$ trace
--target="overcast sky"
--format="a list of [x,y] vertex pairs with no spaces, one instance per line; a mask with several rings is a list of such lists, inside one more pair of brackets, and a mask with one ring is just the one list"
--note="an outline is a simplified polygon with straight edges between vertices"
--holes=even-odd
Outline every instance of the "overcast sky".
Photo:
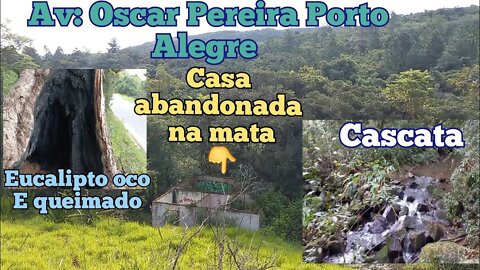
[[[60,45],[66,52],[70,52],[75,48],[83,49],[88,48],[92,52],[105,51],[109,40],[116,37],[121,48],[132,46],[154,41],[156,33],[164,33],[180,31],[188,31],[189,35],[225,30],[252,30],[260,28],[229,27],[223,28],[214,28],[207,25],[205,21],[201,21],[201,27],[185,27],[187,11],[185,1],[173,0],[112,0],[108,1],[115,7],[149,7],[153,6],[166,7],[176,7],[180,3],[181,13],[178,19],[178,27],[155,28],[147,26],[141,27],[106,27],[102,28],[93,26],[88,19],[88,8],[96,1],[92,0],[52,0],[48,1],[50,8],[57,7],[69,7],[78,6],[82,8],[84,13],[82,17],[84,22],[82,26],[77,28],[73,26],[67,27],[27,27],[27,20],[30,16],[32,11],[32,0],[1,0],[1,19],[3,24],[10,19],[9,27],[15,33],[30,37],[34,40],[34,46],[43,54],[43,46],[46,45],[53,51]],[[473,5],[478,5],[478,0],[405,0],[399,1],[381,0],[323,0],[330,7],[352,7],[367,2],[371,8],[380,6],[399,14],[408,14],[448,7],[461,7]],[[302,27],[306,17],[305,1],[291,0],[265,0],[267,7],[286,6],[291,6],[297,9]],[[255,6],[256,0],[204,0],[210,7]]]

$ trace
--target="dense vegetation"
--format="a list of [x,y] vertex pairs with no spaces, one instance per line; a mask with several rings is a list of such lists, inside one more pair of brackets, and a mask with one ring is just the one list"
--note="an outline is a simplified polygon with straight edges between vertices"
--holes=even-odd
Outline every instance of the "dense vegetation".
[[[452,177],[451,184],[452,191],[447,198],[452,218],[458,217],[465,222],[465,230],[469,236],[471,247],[478,247],[478,218],[480,214],[478,210],[478,200],[474,199],[479,193],[478,172],[478,121],[472,121],[462,122],[450,120],[443,123],[447,126],[461,127],[465,132],[465,139],[467,147],[463,149],[441,151],[433,148],[394,148],[380,149],[346,148],[336,143],[339,128],[345,123],[341,121],[326,121],[322,122],[308,121],[305,125],[303,144],[304,178],[308,185],[322,187],[323,193],[319,196],[313,193],[307,196],[305,202],[307,206],[304,212],[304,225],[308,226],[314,217],[316,210],[324,213],[323,221],[317,229],[327,234],[349,229],[358,221],[358,213],[367,208],[378,208],[392,199],[392,189],[396,187],[392,182],[401,180],[405,169],[413,166],[438,162],[445,159],[445,155],[451,156],[461,160]],[[429,122],[419,121],[390,121],[386,122],[375,120],[365,121],[365,126],[380,128],[384,126],[394,126],[398,128],[428,126]],[[333,225],[330,219],[334,216],[339,217],[339,221]]]
[[[360,118],[379,118],[383,117],[408,118],[423,116],[442,118],[472,117],[471,111],[478,113],[478,97],[475,86],[478,81],[478,48],[479,42],[478,5],[467,8],[443,9],[410,15],[393,15],[389,24],[383,28],[343,28],[297,29],[285,31],[263,30],[242,33],[224,32],[202,35],[201,38],[224,37],[234,35],[256,39],[260,47],[259,57],[250,61],[226,61],[214,70],[245,70],[253,75],[254,90],[250,96],[268,96],[272,93],[289,91],[303,102],[307,118],[337,118],[341,117]],[[108,53],[101,54],[78,50],[66,55],[60,47],[53,54],[47,50],[42,57],[27,43],[16,47],[24,50],[20,54],[7,51],[2,56],[2,62],[24,67],[27,59],[41,66],[60,67],[102,67],[115,68],[148,67],[151,76],[155,76],[159,63],[163,63],[168,74],[183,79],[188,67],[205,64],[200,60],[153,61],[149,58],[150,43],[136,47],[120,49],[116,41],[108,43]],[[168,92],[172,95],[185,96],[192,92],[181,82],[177,87],[181,92]],[[390,95],[403,86],[410,89],[396,96]],[[156,88],[167,93],[167,88]],[[403,107],[406,101],[412,106]],[[413,112],[408,107],[418,107]],[[421,81],[410,82],[417,79]]]
[[480,170],[479,166],[480,162],[479,157],[480,150],[479,149],[480,142],[479,137],[479,121],[470,121],[465,126],[464,133],[471,143],[467,144],[466,148],[460,150],[463,159],[453,174],[451,179],[452,191],[448,196],[447,203],[452,217],[458,217],[460,221],[464,224],[465,231],[467,235],[468,246],[479,247],[480,243],[479,235],[480,203],[479,199],[480,193]]
[[122,172],[129,173],[134,173],[138,174],[145,173],[147,162],[145,152],[139,147],[125,128],[122,122],[116,118],[112,111],[108,108],[107,115],[108,130],[112,146],[112,149],[115,160],[118,167]]
[[[479,42],[478,5],[467,8],[444,9],[409,15],[393,15],[389,24],[383,28],[339,28],[299,29],[284,31],[265,30],[239,33],[223,32],[199,36],[205,38],[239,35],[257,40],[260,46],[259,55],[255,60],[225,61],[222,65],[210,67],[218,72],[241,70],[251,74],[254,87],[251,91],[223,90],[220,97],[232,99],[273,99],[276,93],[286,93],[302,102],[305,115],[307,119],[424,119],[428,124],[444,119],[478,119],[479,107],[478,82]],[[301,184],[301,119],[282,118],[224,117],[164,117],[149,117],[148,130],[148,150],[149,170],[155,181],[148,190],[147,203],[179,181],[193,174],[218,174],[218,167],[207,162],[206,155],[211,145],[207,143],[193,144],[173,144],[166,141],[168,125],[196,125],[205,130],[207,126],[246,126],[251,123],[274,127],[279,142],[273,145],[237,144],[228,146],[239,162],[229,167],[229,176],[256,182],[252,193],[257,205],[248,206],[261,212],[264,229],[273,231],[287,239],[299,239],[301,228],[300,222],[302,193]],[[210,91],[206,89],[191,91],[183,80],[189,67],[206,65],[200,60],[155,61],[148,58],[153,43],[121,50],[115,40],[108,44],[108,53],[94,53],[78,50],[66,55],[60,47],[53,53],[47,50],[43,57],[18,36],[8,36],[12,40],[22,44],[17,51],[2,44],[2,68],[2,77],[11,76],[27,64],[45,67],[138,68],[144,67],[149,71],[143,92],[125,93],[146,96],[152,91],[160,92],[163,98],[204,98]],[[378,203],[388,199],[383,177],[402,164],[419,163],[436,158],[436,150],[360,151],[353,153],[339,149],[325,149],[325,158],[340,158],[342,152],[353,159],[340,159],[342,170],[352,168],[361,169],[372,195],[370,203]],[[454,177],[456,196],[451,207],[471,207],[468,203],[476,195],[461,197],[462,188],[478,187],[478,166],[470,166],[471,160]],[[346,186],[333,195],[348,196],[355,191],[353,186]],[[462,216],[466,224],[479,216]],[[386,122],[378,120],[374,125],[383,126]],[[337,207],[333,202],[324,207]],[[466,227],[474,232],[475,226]],[[471,154],[476,150],[466,149]]]

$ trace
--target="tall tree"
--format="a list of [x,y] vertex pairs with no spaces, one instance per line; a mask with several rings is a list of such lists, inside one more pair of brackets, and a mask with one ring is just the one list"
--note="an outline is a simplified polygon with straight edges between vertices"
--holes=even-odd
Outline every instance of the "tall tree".
[[386,95],[396,109],[408,118],[415,118],[421,116],[423,112],[427,111],[430,107],[431,100],[434,89],[434,84],[430,77],[428,71],[409,70],[396,75],[392,76],[392,81],[387,86],[385,90]]
[[394,71],[400,71],[406,69],[406,57],[413,45],[412,39],[408,33],[402,32],[402,33],[391,36],[387,42],[387,49],[389,53],[391,66],[393,67]]
[[428,44],[426,49],[427,53],[427,55],[429,58],[429,63],[431,66],[435,66],[437,62],[437,61],[442,55],[444,51],[445,47],[444,42],[440,34],[437,30],[434,30],[430,36],[430,40]]
[[120,49],[120,47],[118,43],[116,38],[114,38],[109,42],[108,43],[108,47],[107,49],[108,53],[115,53],[119,51]]

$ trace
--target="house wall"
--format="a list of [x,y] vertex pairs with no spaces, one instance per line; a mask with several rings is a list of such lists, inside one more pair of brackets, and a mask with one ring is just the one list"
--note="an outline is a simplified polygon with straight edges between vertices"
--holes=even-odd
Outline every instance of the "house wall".
[[166,223],[168,216],[167,216],[169,211],[178,211],[179,225],[186,227],[190,227],[196,224],[195,220],[195,216],[192,215],[191,207],[187,207],[182,205],[169,204],[161,203],[152,203],[152,226],[157,227],[164,226]]
[[[206,216],[211,209],[200,207],[191,207],[183,205],[173,204],[169,204],[158,202],[154,202],[152,205],[152,225],[155,227],[159,227],[165,225],[168,211],[178,211],[179,225],[187,227],[190,227],[201,222]],[[260,222],[259,215],[257,214],[239,211],[218,211],[212,218],[218,220],[222,220],[225,218],[228,224],[250,230],[258,230],[260,227]]]
[[233,185],[236,182],[232,179],[226,178],[215,177],[209,176],[199,176],[197,179],[197,181],[206,181],[223,182],[228,183]]
[[228,195],[220,194],[215,194],[211,193],[213,194],[207,194],[198,204],[199,207],[216,208],[220,206],[220,205],[224,205],[226,203],[228,199]]
[[177,193],[177,199],[176,203],[179,204],[184,205],[188,205],[197,203],[203,199],[207,194],[201,193],[203,192],[192,191],[188,191],[178,190]]
[[260,219],[258,214],[242,212],[238,212],[226,211],[224,213],[226,218],[232,220],[234,224],[238,227],[254,231],[259,230],[260,226]]
[[173,192],[169,192],[167,193],[166,193],[160,197],[155,200],[159,202],[169,203],[173,203]]

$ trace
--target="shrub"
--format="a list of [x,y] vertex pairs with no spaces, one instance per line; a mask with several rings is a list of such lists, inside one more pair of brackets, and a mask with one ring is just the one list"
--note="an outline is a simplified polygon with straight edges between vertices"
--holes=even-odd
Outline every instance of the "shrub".
[[302,202],[300,199],[296,200],[289,200],[286,196],[279,192],[275,191],[272,191],[261,194],[256,202],[260,213],[261,223],[264,230],[269,231],[276,235],[288,240],[295,241],[301,240],[300,239],[302,228],[300,220],[302,219]]
[[479,137],[478,133],[479,125],[479,121],[470,121],[465,124],[464,130],[464,134],[466,142],[466,147],[463,151],[465,156],[454,172],[451,179],[451,186],[452,190],[449,197],[446,200],[451,217],[460,217],[465,229],[467,236],[468,244],[473,247],[477,247],[480,245],[478,236],[480,233],[479,227],[480,209],[480,203],[478,199],[480,194],[480,182],[479,159]]

